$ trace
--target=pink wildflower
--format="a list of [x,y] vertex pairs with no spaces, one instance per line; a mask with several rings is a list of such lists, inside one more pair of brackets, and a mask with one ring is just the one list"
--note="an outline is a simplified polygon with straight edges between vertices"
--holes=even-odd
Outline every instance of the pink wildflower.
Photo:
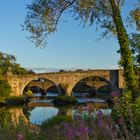
[[24,134],[21,132],[19,132],[16,136],[16,140],[25,140]]

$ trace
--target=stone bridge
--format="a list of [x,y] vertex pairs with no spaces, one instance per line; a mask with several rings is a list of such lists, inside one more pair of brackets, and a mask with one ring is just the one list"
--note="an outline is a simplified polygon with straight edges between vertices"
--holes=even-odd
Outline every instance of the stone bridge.
[[47,89],[48,89],[53,86],[55,86],[53,83],[47,80],[42,81],[44,82],[37,81],[33,81],[28,84],[28,87],[34,87],[32,86],[38,87],[47,91]]
[[32,81],[36,79],[42,78],[48,80],[46,81],[50,81],[53,85],[55,85],[59,93],[61,93],[62,89],[64,90],[67,95],[71,95],[74,87],[79,81],[89,77],[99,77],[101,78],[110,85],[112,91],[119,91],[119,89],[123,89],[125,85],[124,83],[123,72],[122,70],[90,70],[86,71],[67,71],[61,72],[43,73],[39,74],[23,75],[5,75],[5,79],[7,79],[12,88],[12,95],[19,96],[17,95],[22,95],[23,93],[24,88]]

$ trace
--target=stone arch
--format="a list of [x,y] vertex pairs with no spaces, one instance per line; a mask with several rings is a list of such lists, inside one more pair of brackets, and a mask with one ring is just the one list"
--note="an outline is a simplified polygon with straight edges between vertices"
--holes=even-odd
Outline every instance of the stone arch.
[[80,79],[75,80],[75,82],[70,86],[69,91],[69,95],[73,94],[72,93],[73,88],[75,87],[77,83],[84,79],[92,77],[95,77],[100,78],[108,84],[111,90],[112,85],[111,87],[111,82],[106,78],[102,76],[98,75],[88,75],[90,76],[85,76],[78,78]]
[[51,82],[49,81],[45,81],[44,85],[41,85],[43,84],[39,82],[41,81],[33,82],[35,81],[31,82],[33,81],[29,82],[28,86],[31,87],[39,87],[40,89],[44,89],[45,91],[52,86],[56,86]]
[[59,93],[59,90],[57,84],[52,80],[48,78],[40,76],[38,76],[31,78],[27,79],[25,83],[22,85],[21,93],[22,95],[25,88],[29,83],[35,79],[44,79],[50,82],[57,88],[57,89]]

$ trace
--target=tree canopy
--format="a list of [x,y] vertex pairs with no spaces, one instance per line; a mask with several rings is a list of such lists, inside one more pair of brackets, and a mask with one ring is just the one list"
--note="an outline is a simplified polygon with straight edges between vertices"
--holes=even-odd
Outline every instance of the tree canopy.
[[132,33],[130,37],[131,49],[134,63],[135,66],[140,68],[140,34],[134,33],[133,34]]
[[[34,41],[36,44],[38,46],[47,44],[47,39],[50,34],[56,32],[59,22],[61,19],[62,15],[66,13],[70,13],[75,20],[80,20],[85,24],[93,25],[93,23],[96,23],[100,28],[105,29],[105,30],[102,35],[107,36],[110,31],[114,34],[112,35],[117,35],[116,26],[114,22],[114,19],[115,13],[113,13],[113,8],[116,12],[116,8],[118,8],[121,13],[121,8],[124,4],[124,0],[34,0],[31,4],[27,6],[28,12],[25,21],[25,29],[29,31],[31,34],[30,39]],[[138,29],[140,28],[140,1],[138,0],[138,4],[135,6],[137,6],[134,10],[130,12],[131,17],[134,19]],[[112,9],[112,4],[114,5]]]
[[21,64],[17,64],[16,61],[16,57],[13,55],[0,52],[0,75],[7,74],[7,73],[9,70],[10,68],[10,71],[14,74],[20,75],[23,74],[30,74],[30,71],[29,71],[24,68],[19,65]]
[[138,4],[137,2],[136,7],[132,12],[131,10],[131,14],[130,14],[133,19],[135,22],[138,30],[140,30],[140,0],[138,0]]
[[10,96],[10,95],[12,91],[11,87],[7,81],[5,80],[0,79],[0,100],[3,99],[4,99]]
[[[56,31],[57,31],[58,24],[61,19],[62,15],[66,13],[70,13],[75,20],[79,20],[85,24],[94,25],[96,25],[92,23],[96,23],[97,27],[99,27],[104,30],[103,34],[101,35],[104,37],[108,35],[108,33],[112,33],[111,34],[116,36],[118,40],[120,47],[121,60],[124,71],[124,76],[126,81],[126,85],[128,89],[133,91],[136,87],[136,83],[133,65],[131,53],[129,46],[130,46],[129,38],[124,25],[121,13],[121,8],[124,4],[124,0],[33,0],[31,4],[27,6],[28,11],[27,15],[25,19],[25,29],[29,31],[31,34],[30,39],[31,39],[35,42],[36,46],[46,45],[48,36]],[[135,22],[138,30],[139,28],[139,16],[140,10],[139,6],[140,2],[139,0],[137,0],[138,3],[136,8],[132,11],[130,13],[131,16]]]

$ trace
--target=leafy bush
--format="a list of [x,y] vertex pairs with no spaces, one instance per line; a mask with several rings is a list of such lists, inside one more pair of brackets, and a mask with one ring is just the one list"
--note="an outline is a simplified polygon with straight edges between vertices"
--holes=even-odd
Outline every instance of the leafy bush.
[[21,75],[25,74],[29,74],[32,73],[19,65],[21,64],[17,64],[16,61],[16,57],[13,55],[0,52],[0,63],[1,61],[0,66],[0,75],[3,75],[9,73],[10,74],[14,73],[13,74]]
[[70,101],[75,101],[76,100],[75,96],[68,96],[64,95],[66,96],[57,96],[55,99],[57,100],[68,101],[72,102]]
[[122,97],[119,97],[121,98],[115,100],[115,106],[112,114],[113,120],[117,121],[116,122],[120,120],[120,119],[123,120],[124,124],[126,125],[126,129],[130,132],[136,135],[140,135],[140,116],[139,118],[140,114],[140,97],[139,97],[135,99],[137,100],[133,101],[132,95],[130,91],[128,91],[123,93]]
[[77,101],[75,97],[76,96],[71,96],[63,95],[65,96],[62,95],[60,96],[55,97],[54,101],[53,102],[57,104],[57,103],[60,104],[68,104],[77,103]]
[[133,112],[132,110],[133,114],[133,118],[134,122],[133,121],[134,125],[135,132],[137,135],[137,132],[140,136],[140,98],[139,96],[133,104],[132,106]]
[[10,105],[12,104],[15,105],[27,103],[28,100],[27,99],[25,96],[10,96],[10,97],[6,99],[7,104],[11,104]]
[[[20,123],[21,124],[18,124],[15,126],[14,122],[12,122],[8,125],[5,127],[1,127],[0,125],[0,140],[39,140],[38,135],[37,133],[29,128],[27,124],[26,126],[26,124],[21,118]],[[40,138],[42,138],[41,135]],[[43,140],[45,139],[40,139]]]
[[25,93],[26,96],[30,98],[33,97],[33,92],[31,90],[27,90]]
[[7,81],[5,80],[0,79],[0,99],[5,99],[10,96],[11,92],[12,92],[11,87]]

